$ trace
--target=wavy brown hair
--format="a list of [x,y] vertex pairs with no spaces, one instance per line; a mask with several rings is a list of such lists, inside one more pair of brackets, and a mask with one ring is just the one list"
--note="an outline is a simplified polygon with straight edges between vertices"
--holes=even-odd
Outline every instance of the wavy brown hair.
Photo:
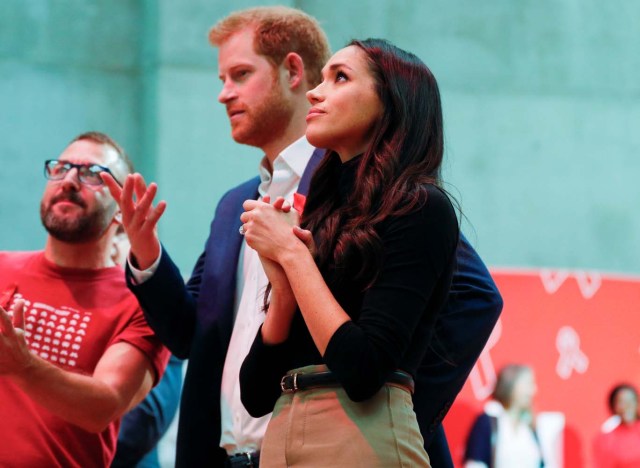
[[405,214],[424,204],[427,198],[426,184],[441,185],[440,168],[443,157],[443,124],[440,95],[436,80],[430,70],[418,57],[381,39],[353,40],[349,45],[359,47],[365,54],[370,71],[375,81],[376,91],[383,107],[383,115],[375,126],[371,144],[358,160],[354,185],[346,203],[341,203],[338,189],[341,162],[336,152],[328,151],[312,179],[301,226],[314,232],[316,247],[316,261],[321,270],[328,265],[334,265],[339,280],[348,274],[367,289],[376,278],[383,256],[382,245],[374,227],[389,216]]

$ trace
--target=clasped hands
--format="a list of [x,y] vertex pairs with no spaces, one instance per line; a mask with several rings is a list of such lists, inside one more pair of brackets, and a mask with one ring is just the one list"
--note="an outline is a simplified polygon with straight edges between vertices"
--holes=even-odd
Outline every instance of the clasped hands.
[[275,289],[287,286],[286,275],[282,267],[286,260],[287,256],[295,256],[308,251],[313,252],[314,246],[312,233],[299,227],[300,214],[283,198],[279,196],[272,205],[269,196],[265,196],[262,200],[247,200],[242,204],[245,211],[240,218],[248,245],[258,253],[268,278]]
[[240,217],[245,237],[248,245],[258,252],[260,256],[282,264],[283,255],[290,253],[300,247],[300,241],[309,251],[313,251],[313,238],[310,232],[299,227],[300,215],[284,198],[278,197],[272,205],[270,198],[267,194],[262,200],[246,200],[243,204],[244,212]]

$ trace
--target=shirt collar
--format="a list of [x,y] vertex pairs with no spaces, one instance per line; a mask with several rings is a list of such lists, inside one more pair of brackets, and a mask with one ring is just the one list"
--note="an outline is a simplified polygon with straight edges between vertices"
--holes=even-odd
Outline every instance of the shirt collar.
[[[315,149],[307,140],[305,135],[301,137],[282,151],[275,159],[273,163],[273,169],[275,170],[280,167],[287,166],[300,178],[303,174],[311,155]],[[261,182],[269,182],[273,176],[267,168],[268,165],[266,156],[260,161],[259,172]]]

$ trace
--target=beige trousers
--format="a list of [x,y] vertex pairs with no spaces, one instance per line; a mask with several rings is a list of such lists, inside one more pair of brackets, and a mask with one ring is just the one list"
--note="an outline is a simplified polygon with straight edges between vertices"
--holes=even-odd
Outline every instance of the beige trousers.
[[[410,393],[403,388],[387,384],[369,400],[358,403],[351,401],[342,387],[317,388],[281,395],[277,402],[262,445],[259,466],[269,468],[293,467],[297,468],[382,467],[430,467],[428,456],[423,447],[423,439],[419,431]],[[311,366],[291,371],[300,373],[323,370],[324,366]]]

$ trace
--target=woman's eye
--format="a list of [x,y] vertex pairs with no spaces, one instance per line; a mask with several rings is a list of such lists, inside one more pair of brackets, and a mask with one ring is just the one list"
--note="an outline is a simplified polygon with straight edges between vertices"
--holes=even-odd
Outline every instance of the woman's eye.
[[336,74],[335,80],[338,81],[347,81],[348,79],[347,75],[343,72],[342,71],[338,71]]

